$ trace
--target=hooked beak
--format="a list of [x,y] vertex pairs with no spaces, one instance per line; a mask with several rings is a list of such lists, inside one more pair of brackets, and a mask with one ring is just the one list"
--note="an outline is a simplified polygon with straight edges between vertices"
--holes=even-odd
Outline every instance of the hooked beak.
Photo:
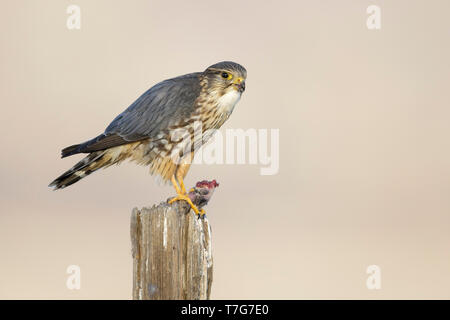
[[242,77],[238,77],[233,83],[237,88],[240,93],[243,93],[245,90],[245,82],[243,78]]

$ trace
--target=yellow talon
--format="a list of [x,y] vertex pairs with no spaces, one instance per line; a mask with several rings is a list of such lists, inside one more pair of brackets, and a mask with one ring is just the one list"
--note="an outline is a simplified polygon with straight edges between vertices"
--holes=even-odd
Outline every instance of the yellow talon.
[[178,195],[170,200],[169,201],[168,203],[171,204],[176,201],[184,201],[188,202],[188,203],[195,213],[199,215],[199,216],[203,216],[205,213],[205,211],[203,209],[199,210],[192,202],[191,200],[187,195],[183,194],[178,194]]
[[188,202],[188,203],[195,213],[201,217],[205,215],[205,211],[203,209],[199,210],[193,203],[187,194],[186,195],[186,190],[183,182],[181,178],[180,181],[180,187],[179,187],[175,178],[176,177],[172,177],[171,180],[174,186],[177,193],[177,196],[168,201],[169,205],[176,201],[184,201]]
[[180,186],[181,190],[180,190],[182,194],[186,194],[186,189],[184,183],[182,179],[180,179]]

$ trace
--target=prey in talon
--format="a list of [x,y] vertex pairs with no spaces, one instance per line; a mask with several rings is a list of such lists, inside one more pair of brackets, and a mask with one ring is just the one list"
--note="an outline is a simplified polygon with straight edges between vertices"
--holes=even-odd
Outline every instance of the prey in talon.
[[196,186],[190,189],[188,196],[192,203],[200,210],[199,217],[204,217],[206,213],[203,208],[203,207],[207,205],[213,194],[215,189],[220,185],[214,180],[210,181],[204,180],[203,181],[197,182]]

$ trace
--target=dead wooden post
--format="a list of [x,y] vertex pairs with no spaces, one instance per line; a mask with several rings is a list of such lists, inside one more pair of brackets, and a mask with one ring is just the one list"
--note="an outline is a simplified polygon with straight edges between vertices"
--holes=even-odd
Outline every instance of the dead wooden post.
[[133,209],[131,217],[131,233],[133,264],[133,299],[138,300],[187,299],[209,299],[211,290],[213,265],[211,249],[211,229],[207,218],[199,219],[185,202],[178,201],[170,205],[165,202],[151,208],[145,207],[140,210]]

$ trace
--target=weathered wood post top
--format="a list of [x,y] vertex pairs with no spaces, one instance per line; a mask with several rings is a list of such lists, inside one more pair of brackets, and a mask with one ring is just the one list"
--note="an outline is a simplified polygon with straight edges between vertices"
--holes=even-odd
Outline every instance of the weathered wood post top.
[[[131,234],[133,265],[133,299],[139,300],[198,299],[209,299],[211,291],[213,267],[211,236],[211,227],[206,216],[200,217],[193,212],[187,202],[178,201],[171,204],[163,202],[150,208],[146,207],[140,209],[134,208],[131,215]],[[206,204],[212,194],[208,194],[207,200],[203,197],[192,198],[195,204]]]

